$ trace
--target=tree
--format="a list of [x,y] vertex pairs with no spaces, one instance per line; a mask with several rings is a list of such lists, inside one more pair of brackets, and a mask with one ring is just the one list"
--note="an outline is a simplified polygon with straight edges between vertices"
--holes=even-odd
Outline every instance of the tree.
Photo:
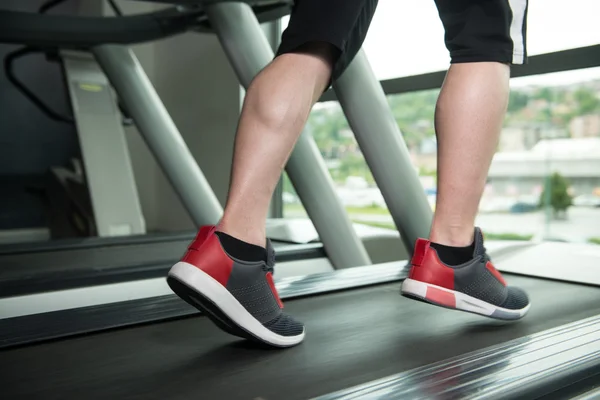
[[594,112],[600,109],[600,99],[598,99],[593,91],[587,88],[582,87],[574,92],[574,98],[578,104],[578,114],[582,115]]
[[527,106],[529,101],[529,94],[513,90],[512,90],[509,95],[508,112],[511,113],[517,112],[521,110]]
[[542,99],[548,101],[546,102],[551,102],[554,98],[554,93],[553,88],[548,87],[544,87],[540,89],[539,89],[535,92],[534,97],[536,99]]
[[349,176],[359,176],[365,178],[368,182],[372,182],[372,177],[369,170],[365,160],[362,155],[353,154],[349,154],[342,158],[339,168],[337,171],[336,177],[342,182]]
[[572,198],[569,192],[569,184],[568,180],[558,173],[555,173],[546,178],[543,191],[540,200],[540,207],[548,206],[547,202],[551,206],[555,217],[565,213],[572,204]]

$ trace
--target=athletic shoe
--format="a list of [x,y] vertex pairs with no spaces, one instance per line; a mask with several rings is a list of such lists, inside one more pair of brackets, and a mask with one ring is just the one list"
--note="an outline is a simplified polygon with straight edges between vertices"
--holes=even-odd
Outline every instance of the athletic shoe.
[[483,235],[480,229],[476,227],[474,258],[469,262],[456,266],[449,266],[441,261],[435,249],[430,246],[430,241],[423,239],[418,239],[411,263],[411,269],[408,278],[403,282],[401,292],[403,296],[423,301],[443,307],[479,314],[501,320],[516,320],[524,317],[530,307],[528,296],[522,289],[516,287],[508,286],[500,273],[494,267],[483,245]]
[[230,334],[275,347],[289,347],[299,344],[305,338],[304,326],[283,312],[283,305],[274,284],[273,277],[275,255],[271,243],[267,241],[268,260],[264,262],[247,262],[235,259],[227,254],[221,245],[219,238],[215,233],[215,227],[209,226],[202,228],[182,259],[172,267],[168,275],[167,281],[172,290],[181,298],[204,313],[220,328]]

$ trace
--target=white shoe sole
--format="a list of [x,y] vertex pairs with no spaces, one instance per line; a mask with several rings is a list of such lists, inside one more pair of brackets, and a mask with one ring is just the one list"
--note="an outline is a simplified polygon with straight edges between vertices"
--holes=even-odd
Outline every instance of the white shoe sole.
[[486,316],[491,318],[503,320],[515,320],[523,318],[530,308],[530,303],[524,308],[517,310],[502,308],[473,297],[461,292],[451,290],[423,282],[411,279],[405,279],[402,285],[401,293],[406,296],[416,298],[432,304],[452,309],[455,309]]
[[[242,305],[229,291],[213,278],[198,268],[186,262],[177,262],[169,272],[168,277],[176,280],[193,291],[200,299],[192,298],[195,307],[204,312],[210,313],[222,323],[232,329],[227,329],[219,323],[216,325],[233,334],[240,329],[244,332],[263,343],[277,347],[288,347],[296,345],[303,341],[305,335],[304,328],[301,334],[292,336],[283,336],[275,333],[265,327],[245,309]],[[209,300],[222,314],[216,315],[204,306],[204,300]],[[174,290],[176,294],[185,299],[183,295]]]

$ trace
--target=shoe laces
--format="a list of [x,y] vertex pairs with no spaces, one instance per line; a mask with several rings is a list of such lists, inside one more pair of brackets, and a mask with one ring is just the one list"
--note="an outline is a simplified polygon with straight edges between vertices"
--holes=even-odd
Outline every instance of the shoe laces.
[[487,250],[483,245],[482,247],[483,253],[482,257],[482,261],[485,263],[493,261],[491,259],[491,258],[487,252]]
[[267,258],[266,262],[263,267],[264,272],[269,272],[274,275],[274,271],[275,261],[276,256],[275,251],[270,240],[267,240],[267,244],[266,248],[267,252]]

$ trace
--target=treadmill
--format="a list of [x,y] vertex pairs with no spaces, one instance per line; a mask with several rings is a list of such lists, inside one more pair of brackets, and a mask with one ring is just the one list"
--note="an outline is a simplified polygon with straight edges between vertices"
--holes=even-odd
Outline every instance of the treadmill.
[[[52,301],[69,291],[39,294],[33,298],[36,309],[26,309],[26,296],[0,300],[0,305],[17,310],[20,314],[0,320],[0,384],[6,398],[103,398],[186,399],[190,398],[265,399],[346,399],[369,398],[434,399],[592,398],[598,394],[600,372],[600,276],[576,268],[594,261],[593,248],[571,256],[568,247],[552,243],[508,244],[490,246],[490,254],[498,268],[506,273],[510,283],[523,287],[531,295],[532,307],[528,317],[516,323],[502,323],[409,300],[399,297],[399,282],[406,277],[406,261],[373,264],[352,250],[352,236],[345,237],[349,267],[325,273],[278,278],[276,284],[289,312],[306,323],[307,337],[303,344],[283,351],[270,351],[222,333],[197,311],[170,293],[162,277],[144,283],[156,285],[154,293],[136,298],[78,307],[79,298],[68,307],[52,309]],[[406,245],[410,249],[415,237],[425,235],[431,213],[410,162],[406,148],[385,104],[385,97],[362,52],[334,87]],[[202,11],[196,18],[205,18],[218,35],[243,85],[269,60],[268,42],[261,40],[256,1],[196,1]],[[143,71],[119,78],[115,72],[132,63],[133,54],[120,44],[92,50],[128,107],[135,94],[124,95],[123,84],[135,85]],[[319,222],[311,194],[301,190],[299,194],[319,232],[328,255],[339,262],[336,240],[331,240],[325,225],[342,226],[345,220],[336,220],[336,202],[328,203],[329,189],[320,187],[328,180],[315,179],[312,197],[325,196],[326,223]],[[553,251],[571,257],[569,281],[565,283],[564,262]],[[291,166],[308,153],[302,140]],[[92,287],[80,290],[79,296],[92,296]],[[175,140],[169,133],[161,132],[163,141]],[[146,105],[148,116],[156,105]],[[0,22],[8,17],[3,11]],[[0,30],[0,39],[7,40]]]
[[[193,7],[180,11],[171,9],[124,19],[95,19],[96,25],[85,28],[86,20],[62,16],[50,17],[44,13],[65,0],[45,2],[36,14],[6,13],[2,28],[5,41],[26,44],[5,57],[5,72],[10,82],[50,118],[74,124],[77,130],[82,160],[74,163],[74,171],[61,167],[51,168],[52,182],[46,203],[56,203],[47,211],[53,241],[0,245],[0,298],[103,284],[155,278],[164,275],[193,239],[196,232],[146,233],[122,124],[128,115],[120,101],[112,96],[94,96],[79,87],[83,84],[93,89],[109,88],[109,82],[89,51],[93,45],[102,42],[136,43],[165,37],[192,29],[205,30],[201,11]],[[62,69],[73,115],[60,115],[35,95],[14,73],[17,57],[39,51],[50,60],[59,61]],[[281,262],[319,259],[323,269],[327,269],[326,254],[321,243],[299,243],[275,232],[273,242]],[[198,224],[215,223],[221,211],[214,194],[201,175],[198,187],[205,189],[202,195],[194,198],[203,205],[188,210]],[[256,8],[261,20],[286,14],[285,4],[275,6],[268,4]],[[14,37],[15,28],[29,24],[36,27],[23,37]],[[111,164],[105,163],[106,152],[98,149],[111,149]],[[72,227],[74,220],[85,221],[79,229]],[[47,30],[52,20],[59,24]],[[75,178],[56,181],[63,176]],[[122,13],[116,8],[117,16]]]

